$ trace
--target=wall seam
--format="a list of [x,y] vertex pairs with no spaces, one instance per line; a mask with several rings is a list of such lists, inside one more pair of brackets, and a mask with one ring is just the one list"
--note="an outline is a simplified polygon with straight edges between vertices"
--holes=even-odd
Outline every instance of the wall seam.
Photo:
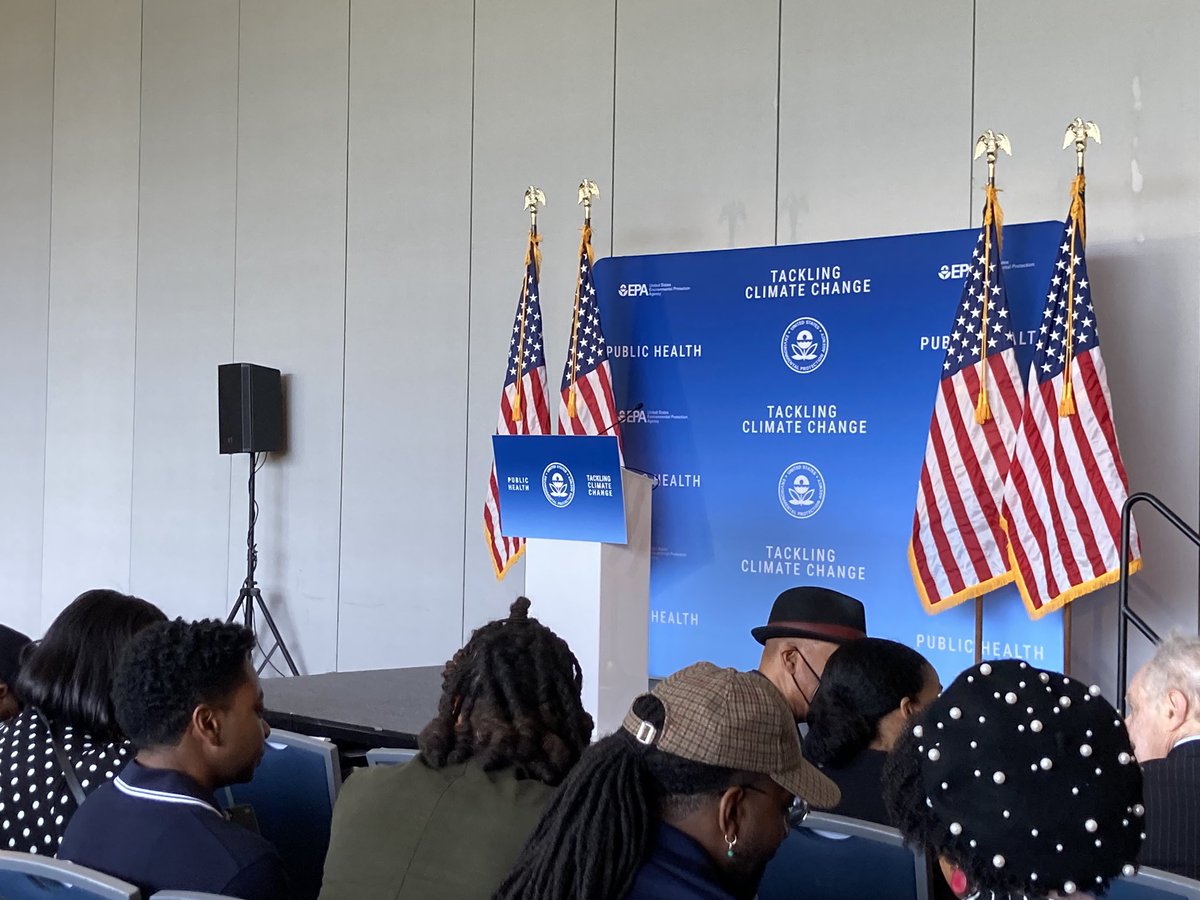
[[610,178],[609,184],[610,232],[609,255],[616,256],[615,237],[615,222],[616,214],[615,191],[616,182],[615,177],[616,163],[617,127],[617,84],[618,22],[619,0],[613,0],[613,52],[612,59],[613,65],[612,88]]
[[774,222],[774,244],[779,245],[779,204],[781,157],[781,95],[782,73],[782,34],[783,0],[779,0],[778,7],[777,36],[777,62],[775,103],[776,109],[775,132],[775,182],[773,218]]
[[347,101],[346,118],[345,185],[344,200],[343,297],[341,389],[341,403],[339,459],[338,549],[336,566],[335,599],[335,626],[334,671],[340,671],[340,626],[344,511],[346,388],[347,332],[348,320],[349,201],[350,179],[351,79],[352,75],[351,48],[353,0],[347,0],[347,12],[346,97]]
[[[972,0],[972,44],[971,77],[970,132],[969,137],[973,142],[976,123],[976,76],[978,39],[977,24],[978,0]],[[967,194],[968,200],[968,210],[966,227],[971,227],[973,220],[973,171],[974,159],[972,158],[968,164]]]
[[38,586],[38,619],[40,628],[44,620],[45,592],[45,565],[47,464],[49,441],[49,398],[50,348],[54,230],[54,164],[56,91],[57,87],[57,0],[52,10],[50,139],[48,239],[47,256],[45,365],[43,419],[42,486],[42,538],[39,545]]
[[130,469],[130,500],[128,529],[127,588],[130,593],[135,593],[133,581],[134,521],[135,482],[137,442],[138,329],[140,294],[140,248],[141,180],[143,151],[142,144],[144,77],[145,0],[140,4],[139,53],[138,143],[138,154],[135,229],[135,272],[132,358],[133,362]]
[[468,192],[468,226],[467,311],[466,331],[467,345],[465,383],[465,413],[463,437],[464,457],[464,504],[462,585],[460,615],[460,642],[466,644],[466,604],[470,511],[470,458],[469,454],[470,418],[471,325],[473,298],[473,242],[475,122],[477,22],[477,0],[472,0],[471,85]]
[[[238,309],[238,253],[240,166],[241,75],[242,4],[239,0],[238,5],[236,42],[235,107],[234,209],[233,226],[232,285],[232,311],[230,347],[230,362],[235,358]],[[230,592],[231,564],[229,546],[233,534],[232,523],[233,459],[230,455],[228,472],[226,531],[226,572],[224,581],[226,593]]]

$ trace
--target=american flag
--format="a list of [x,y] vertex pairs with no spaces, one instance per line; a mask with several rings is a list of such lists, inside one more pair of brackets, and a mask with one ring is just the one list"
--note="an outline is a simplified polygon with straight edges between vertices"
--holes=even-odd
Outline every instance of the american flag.
[[559,406],[558,433],[563,434],[588,435],[613,434],[619,438],[618,418],[613,394],[611,371],[606,341],[603,333],[592,272],[591,228],[585,224],[580,245],[578,273],[571,338],[561,384],[561,402]]
[[[1019,589],[1032,617],[1038,618],[1095,589],[1118,580],[1122,509],[1128,493],[1128,480],[1118,447],[1085,257],[1085,219],[1082,175],[1073,185],[1071,212],[1067,219],[1042,315],[1024,410],[1004,498],[1004,509]],[[1134,529],[1131,548],[1132,571],[1140,567],[1140,548]]]
[[948,339],[918,489],[909,559],[918,594],[928,612],[939,612],[1013,580],[1006,552],[1007,540],[999,519],[1003,492],[1021,412],[1022,385],[1015,355],[1015,342],[1004,285],[999,242],[1001,214],[993,188],[989,187],[984,219]]
[[[540,259],[537,236],[532,234],[526,258],[526,268],[513,327],[496,432],[500,434],[547,434],[551,431],[545,357],[544,352],[538,278]],[[524,550],[525,538],[502,535],[497,476],[493,461],[483,514],[485,537],[497,579],[502,579]]]

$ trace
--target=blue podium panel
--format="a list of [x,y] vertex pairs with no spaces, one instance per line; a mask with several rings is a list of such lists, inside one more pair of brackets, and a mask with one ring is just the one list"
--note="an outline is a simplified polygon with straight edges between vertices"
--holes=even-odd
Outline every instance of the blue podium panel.
[[[946,344],[978,233],[977,229],[829,243],[604,259],[595,268],[628,467],[653,473],[658,481],[652,518],[650,673],[660,677],[701,658],[745,669],[757,664],[760,650],[749,629],[765,622],[774,596],[789,586],[815,583],[858,597],[866,604],[869,633],[912,645],[934,663],[945,683],[974,659],[972,602],[929,617],[914,590],[907,558],[919,477]],[[1031,362],[1062,223],[1046,222],[1004,227],[1003,254],[1012,325],[1023,377]],[[1016,656],[1054,670],[1062,667],[1061,616],[1031,622],[1011,585],[985,597],[984,658]]]
[[624,544],[627,537],[618,442],[615,436],[513,435],[495,435],[493,441],[498,486],[502,533],[508,537],[543,538]]

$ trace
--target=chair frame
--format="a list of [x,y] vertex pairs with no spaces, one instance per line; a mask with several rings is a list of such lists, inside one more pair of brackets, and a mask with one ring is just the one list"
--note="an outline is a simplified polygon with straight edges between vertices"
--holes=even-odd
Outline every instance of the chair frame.
[[924,854],[906,845],[903,838],[896,828],[830,813],[811,812],[798,827],[817,832],[827,832],[866,839],[888,846],[907,849],[913,856],[914,882],[918,897],[930,897],[929,864]]
[[88,891],[97,897],[106,900],[140,900],[140,890],[136,886],[95,870],[64,860],[11,851],[0,851],[0,871],[13,872],[47,880],[70,887]]
[[1200,897],[1200,881],[1191,879],[1162,870],[1148,867],[1139,868],[1134,876],[1120,879],[1131,884],[1167,891],[1178,894],[1181,889],[1189,892],[1186,896],[1195,897]]
[[395,765],[406,763],[412,759],[418,754],[419,750],[412,748],[392,748],[371,748],[366,751],[366,758],[368,767]]
[[322,755],[330,793],[329,797],[331,809],[335,804],[343,782],[338,757],[338,748],[332,741],[282,730],[273,730],[266,743],[281,744],[284,748],[298,747],[313,751]]
[[237,900],[228,895],[207,893],[167,889],[152,894],[148,900]]

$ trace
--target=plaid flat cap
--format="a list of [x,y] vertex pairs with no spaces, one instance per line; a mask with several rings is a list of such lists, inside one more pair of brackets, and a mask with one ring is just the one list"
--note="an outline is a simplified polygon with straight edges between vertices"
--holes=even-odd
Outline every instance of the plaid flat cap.
[[640,718],[630,708],[622,727],[642,743],[693,762],[766,775],[789,792],[816,808],[832,808],[841,800],[838,787],[804,759],[793,715],[777,689],[762,674],[718,667],[708,662],[700,662],[681,670],[658,684],[652,692],[666,710],[661,730]]

